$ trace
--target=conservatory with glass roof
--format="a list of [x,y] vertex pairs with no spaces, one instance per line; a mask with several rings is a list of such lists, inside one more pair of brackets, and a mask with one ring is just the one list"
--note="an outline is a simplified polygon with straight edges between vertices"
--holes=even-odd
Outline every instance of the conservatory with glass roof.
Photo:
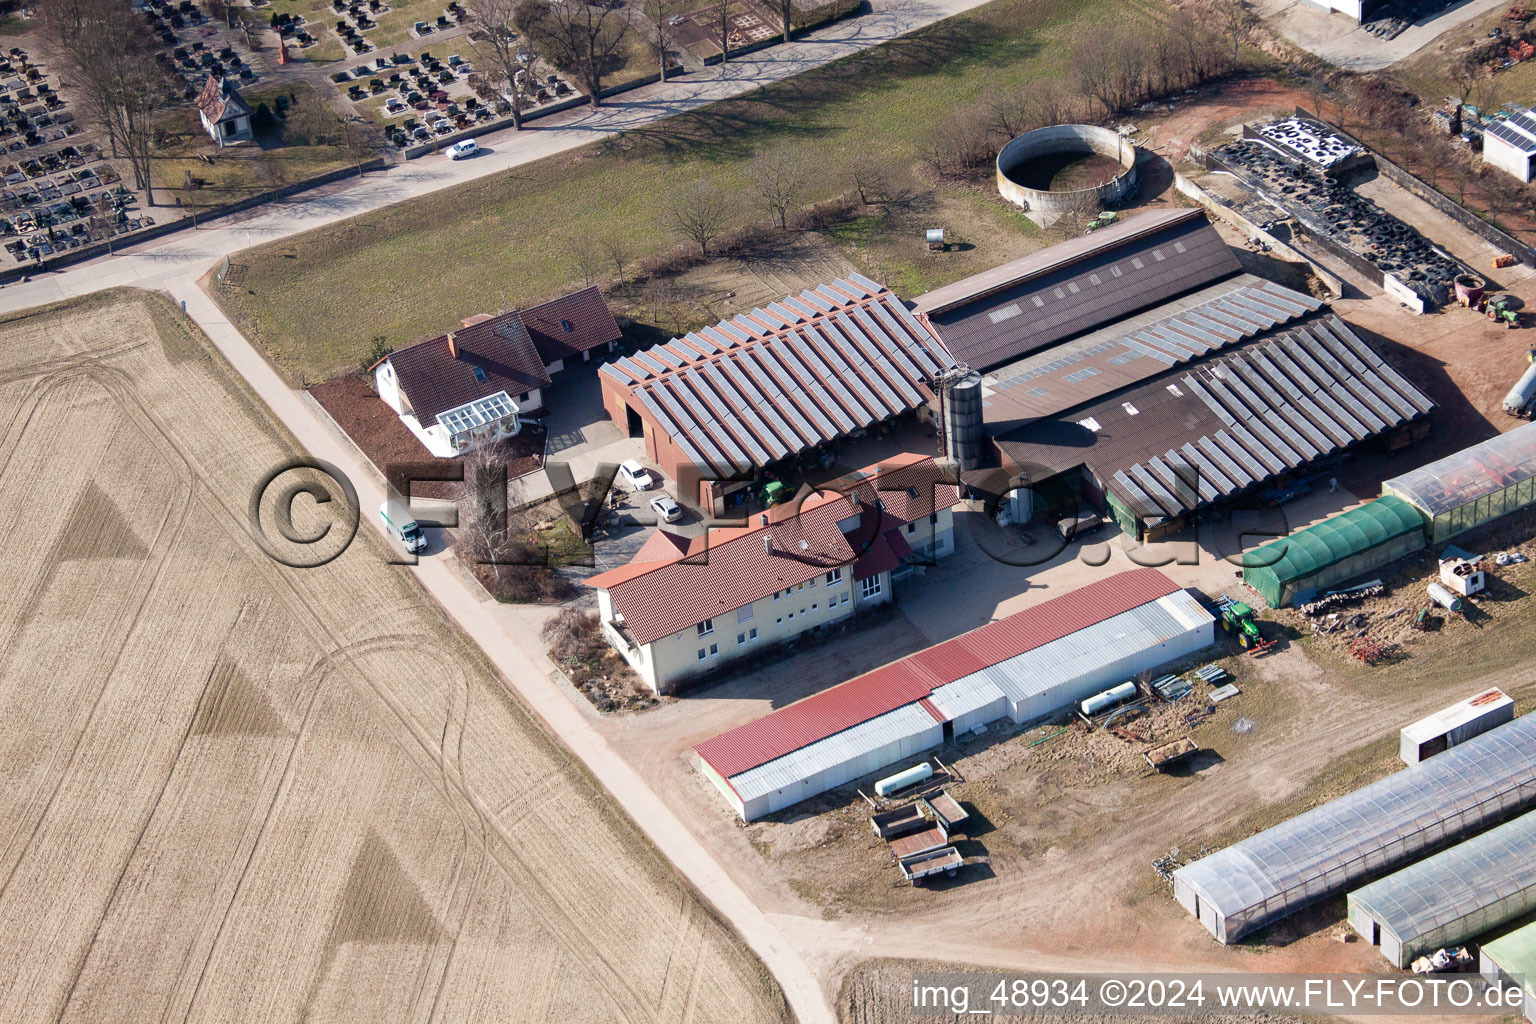
[[1423,852],[1536,806],[1536,715],[1521,718],[1178,869],[1173,876],[1174,896],[1224,944],[1417,858]]
[[1536,502],[1536,422],[1521,426],[1383,483],[1383,493],[1399,497],[1418,508],[1429,523],[1429,543],[1439,542]]
[[1532,853],[1536,848],[1536,813],[1528,813],[1348,894],[1348,921],[1361,936],[1381,948],[1382,954],[1398,968],[1407,967],[1417,956],[1472,939],[1536,908],[1536,872],[1532,872]]

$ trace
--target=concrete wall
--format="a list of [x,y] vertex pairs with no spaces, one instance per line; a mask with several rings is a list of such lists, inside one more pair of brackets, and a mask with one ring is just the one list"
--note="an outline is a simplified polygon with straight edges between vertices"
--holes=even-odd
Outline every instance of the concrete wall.
[[[1051,217],[1073,210],[1086,197],[1092,197],[1103,205],[1111,205],[1131,193],[1137,185],[1136,147],[1113,130],[1096,126],[1071,124],[1050,126],[1026,133],[1006,144],[996,157],[996,180],[999,191],[1005,199],[1030,213],[1032,218]],[[1089,151],[1117,160],[1123,170],[1108,182],[1092,188],[1070,191],[1051,191],[1029,188],[1012,179],[1011,173],[1024,163],[1039,156],[1068,151]]]
[[1306,0],[1313,6],[1332,12],[1340,13],[1350,17],[1357,23],[1361,21],[1363,14],[1363,5],[1362,0]]
[[1175,187],[1181,193],[1201,204],[1214,217],[1228,223],[1242,231],[1251,238],[1257,238],[1269,245],[1276,258],[1292,262],[1305,263],[1334,298],[1343,297],[1343,284],[1341,280],[1317,263],[1261,228],[1238,211],[1222,204],[1204,189],[1181,173],[1175,171]]

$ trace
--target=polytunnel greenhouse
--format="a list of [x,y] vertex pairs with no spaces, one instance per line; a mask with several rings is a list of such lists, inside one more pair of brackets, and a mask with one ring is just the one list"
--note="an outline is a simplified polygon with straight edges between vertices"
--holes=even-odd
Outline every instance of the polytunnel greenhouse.
[[1419,509],[1429,523],[1429,542],[1439,542],[1536,502],[1536,424],[1531,422],[1383,483],[1383,494],[1396,495]]
[[1521,916],[1536,906],[1536,873],[1531,872],[1532,851],[1536,849],[1536,812],[1527,814],[1348,894],[1349,923],[1399,968],[1408,966],[1417,955],[1468,940]]
[[1536,805],[1536,716],[1525,716],[1179,869],[1173,878],[1175,896],[1220,942],[1228,942],[1416,858],[1421,852],[1472,832]]
[[1384,496],[1271,542],[1244,556],[1243,578],[1261,594],[1271,607],[1278,608],[1309,599],[1313,592],[1370,571],[1424,547],[1424,520],[1415,508],[1399,498]]

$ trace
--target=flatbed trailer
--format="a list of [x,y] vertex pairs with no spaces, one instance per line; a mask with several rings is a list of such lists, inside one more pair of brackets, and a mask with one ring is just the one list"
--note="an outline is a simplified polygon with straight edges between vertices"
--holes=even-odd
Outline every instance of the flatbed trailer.
[[892,854],[898,861],[906,859],[944,847],[950,842],[948,834],[941,824],[934,827],[893,840],[889,843]]
[[939,849],[909,857],[898,862],[903,878],[915,886],[925,879],[941,873],[953,877],[963,864],[963,858],[955,847],[948,846]]
[[892,810],[875,814],[870,817],[871,827],[877,836],[887,840],[921,830],[928,826],[928,821],[920,802],[914,802]]
[[935,820],[949,832],[953,833],[958,825],[968,818],[968,814],[955,799],[944,790],[941,789],[933,793],[925,794],[921,801]]

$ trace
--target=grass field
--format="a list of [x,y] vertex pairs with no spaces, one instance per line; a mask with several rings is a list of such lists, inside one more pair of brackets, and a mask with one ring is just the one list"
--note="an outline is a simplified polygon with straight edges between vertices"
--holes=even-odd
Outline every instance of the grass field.
[[[811,172],[804,197],[809,203],[851,190],[851,163],[873,152],[904,168],[916,162],[936,125],[974,106],[985,88],[1012,89],[1064,73],[1067,44],[1113,19],[1151,17],[1152,0],[999,0],[981,9],[735,101],[716,104],[627,136],[241,254],[246,270],[241,289],[219,297],[228,312],[288,376],[317,380],[354,367],[375,334],[399,345],[442,329],[495,296],[520,305],[558,291],[568,284],[562,252],[569,238],[621,235],[640,256],[676,245],[664,209],[668,193],[702,176],[737,196],[735,224],[766,221],[747,178],[754,156],[787,153],[802,157]],[[915,262],[887,267],[911,288],[961,276],[999,255],[982,248],[929,268]],[[984,219],[999,232],[1022,221],[1000,208],[988,209]],[[979,210],[985,203],[978,199],[961,205]]]
[[245,508],[254,483],[297,448],[166,297],[119,291],[0,320],[0,511],[28,532],[12,553],[14,593],[0,613],[7,656],[0,665],[0,878],[0,1019],[9,1023],[181,1021],[782,1022],[789,1016],[773,983],[582,769],[525,711],[477,650],[460,638],[367,526],[344,554],[321,569],[288,569],[262,555],[249,534]]

